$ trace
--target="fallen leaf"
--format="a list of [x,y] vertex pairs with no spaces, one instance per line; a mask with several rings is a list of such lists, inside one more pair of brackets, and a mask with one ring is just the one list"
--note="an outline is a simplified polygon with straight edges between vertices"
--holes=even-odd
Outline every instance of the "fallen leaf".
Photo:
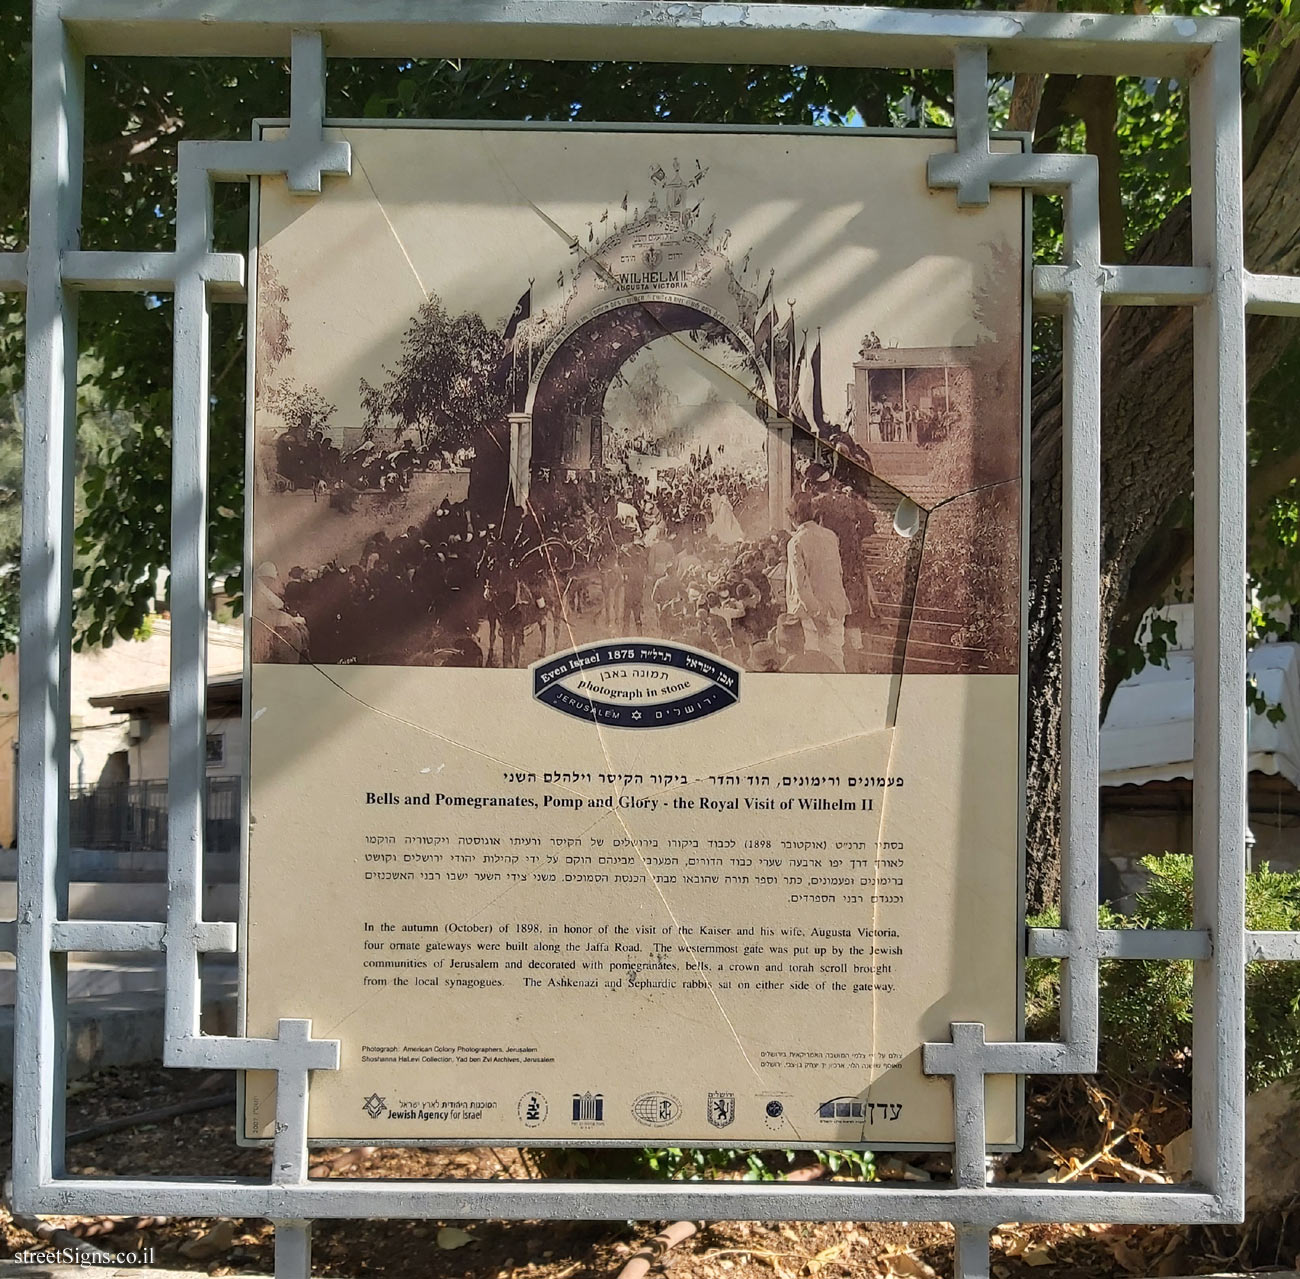
[[1115,1240],[1110,1246],[1110,1250],[1115,1259],[1124,1270],[1131,1274],[1141,1274],[1146,1272],[1147,1264],[1141,1252],[1120,1240]]
[[209,1231],[180,1245],[179,1251],[186,1257],[192,1260],[203,1261],[212,1259],[231,1248],[234,1244],[235,1234],[234,1222],[228,1219],[222,1219]]
[[806,1267],[808,1274],[815,1276],[823,1265],[841,1255],[847,1245],[842,1241],[821,1251],[808,1261]]
[[884,1275],[891,1279],[937,1279],[936,1272],[927,1264],[908,1252],[886,1253],[880,1260],[885,1266]]
[[1026,1249],[1034,1246],[1033,1241],[1027,1237],[1009,1231],[1004,1238],[1003,1250],[1006,1256],[1012,1258],[1021,1257]]
[[453,1250],[476,1242],[475,1237],[462,1229],[455,1227],[443,1227],[437,1232],[436,1241],[438,1248],[445,1250]]
[[1050,1249],[1040,1244],[1031,1244],[1022,1251],[1021,1258],[1029,1267],[1039,1267],[1052,1264],[1053,1260],[1052,1254]]

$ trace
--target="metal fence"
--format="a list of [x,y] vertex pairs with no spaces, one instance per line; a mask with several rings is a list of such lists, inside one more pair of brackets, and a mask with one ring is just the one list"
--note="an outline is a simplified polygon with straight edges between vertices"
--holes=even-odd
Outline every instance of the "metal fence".
[[[305,1274],[312,1217],[905,1220],[954,1223],[959,1276],[989,1275],[989,1228],[1006,1221],[1223,1222],[1241,1219],[1244,1203],[1244,966],[1247,958],[1300,959],[1300,934],[1248,933],[1244,927],[1245,747],[1245,323],[1248,312],[1300,315],[1300,281],[1251,275],[1243,262],[1240,45],[1235,21],[1202,17],[897,9],[657,0],[474,0],[433,6],[416,0],[282,0],[274,6],[225,0],[34,0],[30,248],[0,256],[0,288],[27,292],[27,436],[24,483],[18,922],[0,925],[0,946],[17,950],[13,1183],[15,1205],[25,1212],[260,1216],[277,1222],[277,1274]],[[925,1045],[925,1070],[951,1078],[956,1138],[951,1182],[917,1186],[308,1180],[306,1104],[311,1071],[337,1068],[339,1042],[313,1039],[308,1021],[281,1019],[275,1038],[205,1037],[199,1029],[201,955],[238,949],[236,926],[203,919],[208,346],[212,303],[244,301],[245,257],[212,246],[212,184],[277,173],[307,199],[326,175],[350,171],[350,147],[323,134],[326,52],[339,57],[471,57],[951,68],[955,76],[956,135],[936,136],[929,183],[964,205],[986,203],[991,185],[1064,196],[1064,261],[1035,268],[1035,302],[1064,315],[1063,927],[1029,932],[1028,953],[1064,961],[1060,1041],[1051,1043],[986,1042],[982,1024],[954,1021],[949,1040]],[[68,674],[77,294],[86,289],[174,293],[169,880],[167,923],[67,920],[59,870],[68,846]],[[1183,931],[1100,930],[1097,921],[1101,339],[1104,306],[1190,306],[1194,315],[1196,658],[1193,928]],[[272,1070],[278,1075],[275,1151],[269,1180],[67,1178],[63,1162],[66,953],[117,949],[165,952],[168,991],[163,1061],[170,1066]],[[1194,1166],[1190,1184],[1156,1187],[989,1184],[985,1158],[984,1079],[991,1074],[1088,1072],[1096,1068],[1100,960],[1194,960]],[[98,54],[293,57],[288,133],[261,141],[181,143],[174,252],[83,251],[79,237],[84,58]],[[1193,237],[1189,264],[1153,267],[1104,263],[1101,254],[1096,160],[1086,155],[1004,154],[990,148],[988,71],[1180,78],[1190,86]]]
[[[75,848],[134,851],[139,850],[167,850],[168,783],[164,780],[71,787],[68,806],[69,846]],[[240,844],[241,784],[240,777],[211,777],[204,782],[204,847],[207,852],[238,852]]]

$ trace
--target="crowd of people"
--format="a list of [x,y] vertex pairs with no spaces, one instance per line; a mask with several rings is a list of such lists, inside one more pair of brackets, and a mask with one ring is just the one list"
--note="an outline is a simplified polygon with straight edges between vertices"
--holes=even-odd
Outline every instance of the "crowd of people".
[[448,457],[442,450],[423,448],[409,437],[399,437],[384,445],[374,439],[365,439],[346,453],[321,429],[298,423],[282,433],[275,440],[275,467],[282,484],[290,489],[310,489],[319,497],[327,498],[336,509],[350,512],[358,494],[367,490],[394,493],[407,492],[418,469],[440,469],[466,460]]
[[861,552],[875,525],[869,505],[821,463],[804,467],[791,513],[793,532],[767,532],[766,473],[758,468],[746,471],[697,454],[687,463],[647,477],[627,471],[601,474],[538,468],[525,509],[506,501],[494,509],[444,499],[425,519],[393,536],[381,529],[368,536],[355,563],[292,567],[283,576],[273,562],[260,565],[255,586],[255,660],[376,665],[517,666],[574,644],[615,636],[658,636],[717,654],[748,670],[854,670],[854,654],[877,609]]
[[883,442],[914,442],[926,448],[946,440],[960,419],[958,414],[954,409],[931,406],[924,409],[912,408],[901,403],[882,399],[873,404],[872,418],[876,436]]

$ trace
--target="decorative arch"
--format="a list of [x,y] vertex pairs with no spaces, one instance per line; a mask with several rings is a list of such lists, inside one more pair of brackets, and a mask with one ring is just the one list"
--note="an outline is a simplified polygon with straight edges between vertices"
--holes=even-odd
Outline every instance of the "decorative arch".
[[622,358],[612,364],[611,374],[634,356],[642,347],[659,338],[701,326],[682,322],[691,315],[721,326],[733,345],[745,358],[762,389],[761,396],[755,395],[756,407],[775,412],[776,392],[771,372],[747,332],[715,307],[699,300],[661,292],[621,293],[620,295],[584,312],[580,317],[565,324],[546,347],[538,360],[528,386],[523,412],[535,419],[539,394],[552,364],[569,342],[602,318],[623,311],[632,311],[651,318],[640,343],[622,352]]
[[[566,323],[545,349],[532,374],[522,412],[510,414],[509,487],[517,505],[525,505],[534,466],[573,464],[599,468],[603,457],[603,401],[614,376],[639,350],[658,338],[713,325],[744,358],[755,378],[754,415],[763,424],[768,473],[769,518],[774,528],[781,524],[792,483],[792,425],[776,414],[776,391],[770,369],[744,328],[710,304],[675,294],[622,293],[585,311],[579,319]],[[568,446],[575,446],[583,438],[582,459],[573,457]]]

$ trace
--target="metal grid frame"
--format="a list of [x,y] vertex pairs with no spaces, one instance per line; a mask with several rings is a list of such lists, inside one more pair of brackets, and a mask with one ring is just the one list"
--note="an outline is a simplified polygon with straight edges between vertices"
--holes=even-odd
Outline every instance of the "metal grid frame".
[[[0,946],[17,954],[13,1196],[24,1212],[259,1216],[276,1222],[276,1274],[307,1275],[313,1217],[902,1220],[951,1222],[957,1229],[957,1275],[988,1276],[990,1229],[1003,1221],[1216,1223],[1240,1220],[1244,1210],[1244,966],[1247,959],[1300,960],[1300,933],[1248,933],[1244,927],[1245,753],[1245,324],[1247,312],[1300,315],[1300,280],[1246,273],[1243,258],[1239,32],[1233,20],[625,0],[474,0],[432,5],[416,0],[282,0],[274,7],[190,0],[34,0],[30,245],[25,253],[0,254],[0,289],[28,293],[20,676],[18,920],[0,924]],[[1063,840],[1062,928],[1028,932],[1028,954],[1063,960],[1060,1042],[986,1043],[981,1023],[952,1023],[951,1041],[924,1046],[924,1070],[952,1077],[956,1141],[952,1182],[904,1186],[307,1180],[306,1121],[309,1072],[338,1068],[338,1042],[312,1039],[308,1021],[282,1020],[274,1040],[202,1036],[199,1026],[200,956],[237,950],[236,926],[203,920],[201,898],[209,315],[214,301],[245,301],[245,257],[212,251],[211,184],[279,173],[305,198],[350,166],[349,147],[323,135],[326,51],[341,56],[441,56],[951,67],[955,74],[956,148],[931,157],[929,182],[976,206],[998,185],[1064,196],[1065,262],[1034,269],[1034,301],[1064,314]],[[162,923],[67,919],[67,773],[77,302],[81,290],[162,291],[175,294],[172,513],[172,671],[167,922]],[[1195,626],[1194,928],[1184,932],[1101,930],[1097,923],[1098,819],[1101,315],[1106,305],[1186,305],[1194,307]],[[277,1071],[277,1131],[270,1180],[89,1179],[65,1175],[63,1093],[68,952],[163,951],[167,968],[165,1065]],[[988,1185],[985,1157],[984,1076],[1089,1072],[1096,1068],[1100,959],[1194,960],[1194,1182],[1168,1187]],[[290,129],[278,140],[180,144],[176,249],[162,254],[79,249],[84,58],[89,54],[292,55]],[[991,152],[986,81],[990,70],[1186,77],[1191,89],[1193,265],[1168,267],[1108,265],[1101,261],[1095,160],[1087,156]]]

